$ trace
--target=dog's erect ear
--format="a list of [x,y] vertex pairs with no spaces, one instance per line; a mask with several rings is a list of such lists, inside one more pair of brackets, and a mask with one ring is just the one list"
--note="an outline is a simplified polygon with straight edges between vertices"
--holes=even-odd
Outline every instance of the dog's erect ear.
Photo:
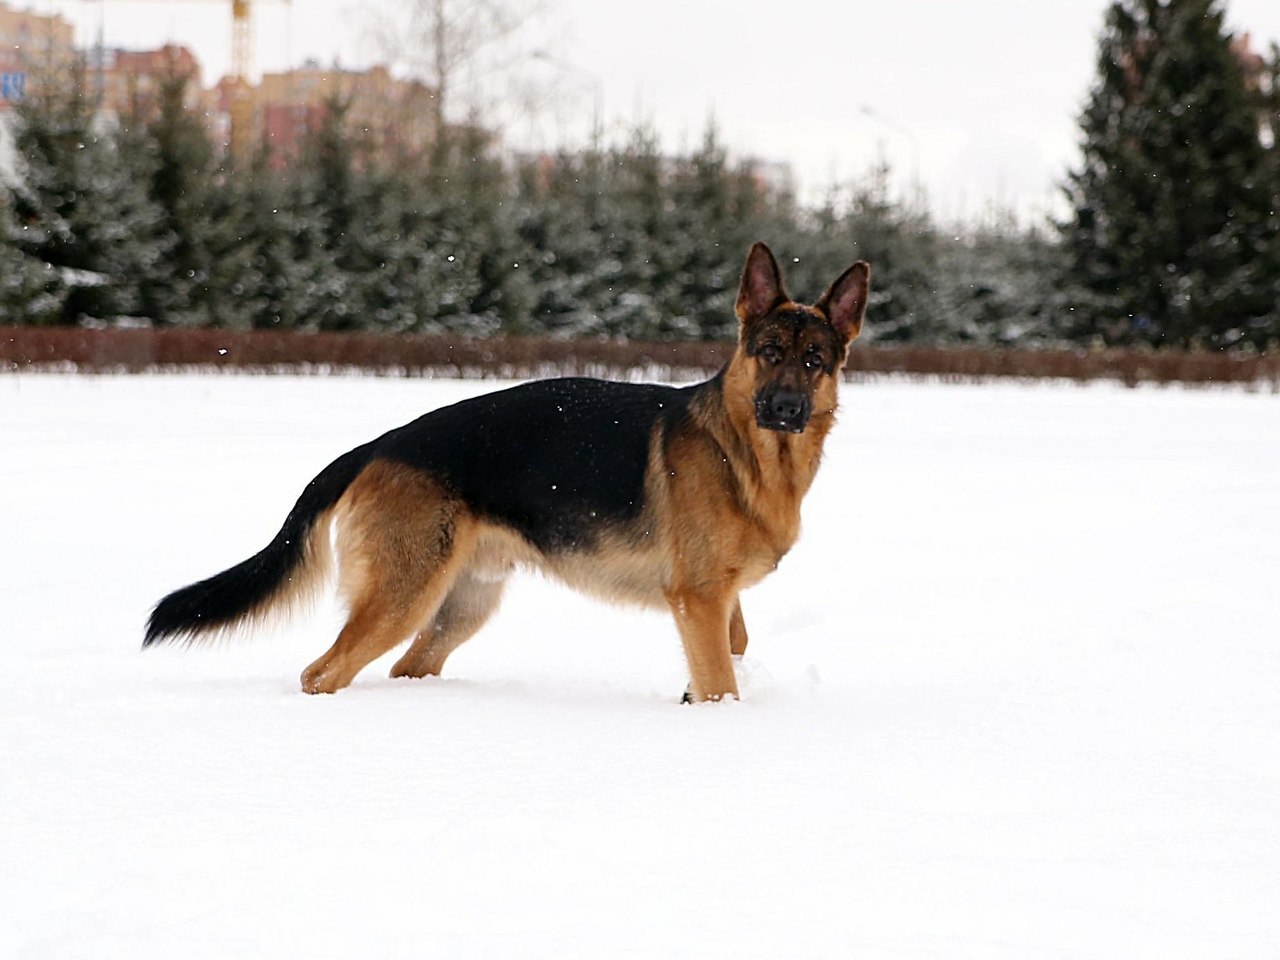
[[865,261],[858,261],[846,270],[828,289],[815,306],[824,313],[848,343],[860,334],[869,294],[869,264]]
[[789,299],[783,287],[780,271],[770,250],[765,244],[758,242],[751,247],[742,276],[734,312],[742,323],[763,317],[776,305]]

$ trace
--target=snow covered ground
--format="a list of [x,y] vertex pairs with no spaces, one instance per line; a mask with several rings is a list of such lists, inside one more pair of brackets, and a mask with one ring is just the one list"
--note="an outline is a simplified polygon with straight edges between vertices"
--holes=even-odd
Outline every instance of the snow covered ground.
[[666,617],[599,605],[536,579],[520,581],[493,624],[450,660],[447,679],[391,682],[386,658],[334,698],[299,694],[296,675],[331,642],[339,616],[332,603],[278,631],[214,649],[138,651],[143,620],[161,594],[244,558],[268,541],[305,482],[336,454],[429,408],[494,385],[355,378],[0,376],[0,958],[599,958],[603,957],[1276,958],[1280,940],[1280,396],[1232,392],[1049,386],[852,385],[806,512],[806,534],[775,575],[743,598],[751,640],[740,703],[678,707],[686,676],[677,638]]

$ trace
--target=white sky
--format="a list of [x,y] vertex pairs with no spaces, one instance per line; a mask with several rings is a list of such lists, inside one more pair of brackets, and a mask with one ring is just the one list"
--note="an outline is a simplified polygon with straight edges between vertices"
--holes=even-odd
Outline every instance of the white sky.
[[[994,200],[1031,214],[1053,203],[1054,185],[1074,158],[1077,114],[1093,75],[1096,38],[1107,0],[900,0],[893,2],[802,0],[648,0],[635,4],[599,0],[545,0],[535,28],[520,43],[552,54],[537,67],[542,80],[556,90],[552,109],[514,129],[521,138],[541,147],[584,137],[597,95],[611,132],[639,119],[652,121],[671,150],[696,144],[712,114],[732,151],[790,163],[804,189],[817,192],[835,179],[854,179],[882,152],[905,191],[916,169],[935,209],[946,215],[976,215]],[[204,64],[206,85],[226,71],[230,44],[230,0],[31,0],[38,10],[62,12],[78,25],[80,43],[93,43],[101,17],[107,45],[141,48],[177,41],[193,48]],[[291,3],[255,1],[255,50],[258,70],[280,70],[310,57],[357,68],[378,59],[366,26],[370,10],[402,7],[410,0],[295,0]],[[1280,37],[1280,1],[1229,0],[1228,21],[1234,29],[1253,33],[1255,50]]]

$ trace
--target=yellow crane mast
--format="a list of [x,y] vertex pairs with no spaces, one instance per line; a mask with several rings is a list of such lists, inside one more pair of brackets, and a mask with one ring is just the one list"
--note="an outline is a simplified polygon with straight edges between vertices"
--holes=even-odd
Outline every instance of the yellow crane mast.
[[246,157],[251,146],[252,103],[249,90],[249,77],[253,64],[250,0],[232,0],[232,28],[231,51],[232,83],[230,111],[230,151],[237,160]]
[[[253,112],[250,81],[254,61],[252,27],[252,3],[265,0],[231,0],[231,98],[229,111],[230,127],[229,147],[232,154],[241,158],[247,155],[253,141],[252,128]],[[227,0],[158,0],[165,3],[184,2],[212,2],[225,3]],[[101,43],[101,22],[99,28],[99,47]]]

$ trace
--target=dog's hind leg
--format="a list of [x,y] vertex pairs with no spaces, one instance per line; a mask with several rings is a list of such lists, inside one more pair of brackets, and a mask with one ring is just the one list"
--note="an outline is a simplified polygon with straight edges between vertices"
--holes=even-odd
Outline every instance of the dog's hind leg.
[[348,685],[365,665],[409,638],[434,617],[468,560],[474,541],[474,521],[432,478],[413,469],[376,461],[354,482],[338,506],[346,514],[339,519],[338,550],[341,589],[349,602],[350,616],[332,647],[302,673],[302,689],[308,693],[332,693]]
[[404,640],[412,633],[414,621],[397,612],[394,607],[404,599],[398,597],[388,603],[375,596],[379,588],[375,586],[353,606],[352,614],[331,648],[303,672],[301,679],[303,691],[307,693],[332,693],[349,685],[363,667]]
[[476,633],[498,607],[506,581],[482,579],[465,572],[460,575],[431,622],[420,631],[410,647],[391,669],[390,676],[419,678],[439,675],[448,656]]

